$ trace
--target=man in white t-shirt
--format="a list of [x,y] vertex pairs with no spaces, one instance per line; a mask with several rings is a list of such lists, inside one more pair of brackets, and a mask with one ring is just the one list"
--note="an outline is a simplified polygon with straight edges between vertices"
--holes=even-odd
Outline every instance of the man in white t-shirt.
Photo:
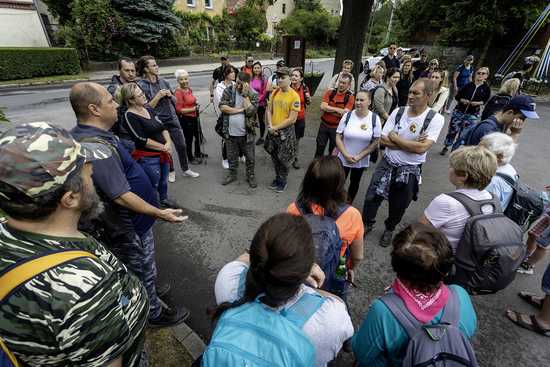
[[365,234],[373,229],[377,212],[383,200],[387,199],[389,203],[389,215],[385,222],[385,230],[380,240],[380,245],[387,248],[391,243],[394,229],[399,223],[412,200],[416,200],[420,181],[421,166],[426,160],[426,153],[436,141],[444,124],[444,116],[434,112],[427,106],[433,92],[433,85],[430,80],[423,78],[414,82],[409,91],[408,107],[397,109],[390,115],[382,131],[381,142],[386,147],[384,156],[373,175],[365,199],[363,211],[363,221],[365,225]]

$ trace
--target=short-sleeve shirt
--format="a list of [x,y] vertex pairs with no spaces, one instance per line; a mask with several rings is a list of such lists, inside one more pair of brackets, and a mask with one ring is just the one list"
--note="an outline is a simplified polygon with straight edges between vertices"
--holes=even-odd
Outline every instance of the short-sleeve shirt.
[[[434,198],[423,213],[433,226],[441,230],[446,236],[454,252],[455,252],[464,230],[466,223],[470,217],[470,215],[465,207],[457,200],[446,194],[441,194]],[[462,193],[474,200],[487,200],[493,197],[487,190],[467,189],[459,189],[454,192]],[[493,209],[489,204],[481,207],[484,214],[492,213]]]
[[[336,357],[344,342],[352,336],[354,331],[351,320],[344,303],[336,298],[330,297],[326,297],[325,301],[317,311],[304,325],[303,330],[315,347],[316,349],[316,366],[324,366]],[[215,284],[215,294],[217,305],[226,302],[233,302],[239,300],[239,286],[242,272],[248,271],[248,265],[239,261],[234,261],[225,265],[218,274]],[[284,305],[281,308],[292,306],[305,293],[316,293],[313,289],[307,286],[302,285],[296,296],[291,299]]]
[[487,119],[481,122],[476,126],[473,129],[471,133],[466,142],[466,145],[478,145],[484,136],[494,132],[504,132],[504,124],[499,124],[497,121],[495,116],[492,116]]
[[96,255],[99,259],[81,258],[62,264],[35,277],[15,290],[7,300],[0,305],[0,334],[8,347],[25,366],[90,366],[103,366],[122,356],[124,367],[136,367],[141,353],[149,306],[146,292],[140,281],[110,252],[92,237],[81,238],[57,237],[43,235],[16,230],[6,224],[0,224],[0,271],[4,272],[9,267],[28,258],[60,250],[84,250]]
[[[509,204],[512,197],[513,192],[513,188],[501,177],[494,175],[489,184],[485,189],[487,191],[491,193],[496,196],[500,203],[502,209],[505,210]],[[498,167],[496,171],[498,173],[504,174],[516,180],[517,178],[517,172],[512,165],[508,163],[508,164]]]
[[[245,115],[243,111],[242,113],[232,114],[229,115],[228,127],[230,136],[239,137],[246,136],[246,132]],[[234,108],[242,108],[243,106],[244,100],[241,94],[237,90],[235,96],[235,103]]]
[[[355,110],[353,112],[352,110],[347,126],[346,123],[347,114],[343,115],[336,132],[343,135],[343,142],[347,152],[351,155],[357,155],[367,148],[371,142],[372,138],[379,138],[381,133],[381,125],[380,118],[376,116],[376,122],[373,130],[372,116],[373,112],[369,111],[366,117],[360,118],[358,117]],[[344,166],[354,168],[361,168],[368,167],[370,160],[368,155],[358,162],[354,163],[349,163],[340,152],[338,156]]]
[[[335,107],[343,109],[347,109],[351,111],[354,107],[355,99],[353,95],[347,91],[343,93],[339,92],[334,93],[334,89],[329,89],[324,93],[322,101],[332,107]],[[337,128],[341,118],[341,116],[333,113],[324,112],[321,119],[326,125],[333,128]],[[346,95],[348,96],[346,99]],[[333,98],[330,97],[333,96]]]
[[[405,107],[405,110],[401,119],[397,124],[395,120],[398,109],[394,110],[390,115],[382,130],[382,135],[386,136],[392,131],[396,131],[401,138],[414,141],[418,138],[428,112],[432,109],[427,108],[423,113],[415,117],[408,117],[409,107]],[[402,150],[390,149],[386,149],[385,154],[389,160],[399,165],[418,165],[424,163],[426,159],[427,152],[420,154],[409,152]],[[438,113],[436,113],[425,132],[427,139],[436,142],[444,124],[444,117]]]
[[289,89],[285,92],[280,89],[276,89],[276,90],[272,92],[269,103],[270,103],[272,115],[272,126],[276,127],[289,117],[291,111],[295,111],[299,113],[301,108],[300,97],[296,91],[289,87]]
[[457,77],[457,86],[459,89],[461,88],[470,82],[470,78],[473,72],[474,67],[470,65],[469,69],[463,64],[462,64],[457,67],[455,71],[459,73]]
[[[344,256],[348,247],[354,241],[363,239],[364,233],[364,227],[361,214],[357,209],[350,205],[335,221],[342,241],[341,256]],[[298,216],[302,215],[294,202],[287,207],[287,213]],[[313,213],[317,215],[324,215],[324,209],[318,205],[313,204],[311,208]]]

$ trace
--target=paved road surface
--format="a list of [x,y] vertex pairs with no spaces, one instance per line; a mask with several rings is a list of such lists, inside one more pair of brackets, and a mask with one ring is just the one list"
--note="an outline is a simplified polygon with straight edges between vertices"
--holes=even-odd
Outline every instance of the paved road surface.
[[[261,222],[276,212],[283,211],[296,195],[305,169],[291,171],[287,192],[278,195],[266,188],[273,178],[271,163],[262,148],[257,150],[256,174],[260,185],[256,190],[249,189],[244,179],[244,167],[240,168],[239,182],[228,186],[220,185],[224,175],[220,162],[220,142],[213,130],[213,111],[210,106],[202,116],[203,129],[207,139],[204,150],[210,155],[207,165],[194,167],[202,176],[196,179],[178,177],[178,181],[170,186],[170,194],[187,208],[191,220],[179,225],[161,223],[156,226],[157,249],[160,278],[173,284],[173,299],[192,309],[190,324],[206,339],[211,329],[205,308],[214,304],[213,287],[216,274],[223,265],[243,252]],[[548,339],[516,327],[502,315],[509,305],[521,311],[530,312],[535,311],[520,301],[516,295],[520,288],[540,292],[540,279],[545,266],[541,265],[534,276],[519,275],[513,285],[498,294],[473,298],[479,318],[479,331],[474,341],[481,366],[508,366],[541,367],[550,365],[550,351]],[[74,117],[67,101],[68,90],[64,89],[48,90],[25,90],[0,96],[0,105],[8,107],[7,116],[16,122],[48,120],[70,128],[74,123]],[[518,153],[513,161],[524,181],[539,189],[550,182],[548,160],[550,156],[550,124],[550,105],[538,105],[542,120],[530,121],[521,138]],[[376,245],[382,229],[380,225],[367,237],[366,259],[357,272],[359,288],[350,295],[351,312],[355,325],[359,325],[373,298],[380,294],[393,278],[389,261],[389,251]],[[442,147],[438,143],[430,153],[428,163],[424,165],[423,183],[419,201],[412,204],[404,218],[405,222],[417,219],[431,199],[438,194],[453,190],[447,179],[448,161],[436,153]],[[305,163],[313,156],[317,121],[308,121],[306,136],[302,141],[301,158]],[[206,107],[208,95],[206,85],[209,75],[191,75],[191,84],[202,105]],[[363,179],[361,189],[354,204],[361,209],[364,195],[371,174],[370,170]],[[349,356],[343,355],[333,365],[349,365]],[[317,67],[323,70],[331,70],[331,64],[326,62]],[[380,224],[387,209],[384,204],[379,213]]]

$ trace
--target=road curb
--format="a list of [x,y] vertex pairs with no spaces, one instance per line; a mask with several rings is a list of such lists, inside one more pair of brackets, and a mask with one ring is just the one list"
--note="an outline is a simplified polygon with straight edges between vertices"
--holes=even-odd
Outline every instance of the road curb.
[[205,343],[203,341],[186,323],[183,323],[171,328],[172,333],[178,341],[183,347],[192,357],[195,361],[202,354],[206,347]]

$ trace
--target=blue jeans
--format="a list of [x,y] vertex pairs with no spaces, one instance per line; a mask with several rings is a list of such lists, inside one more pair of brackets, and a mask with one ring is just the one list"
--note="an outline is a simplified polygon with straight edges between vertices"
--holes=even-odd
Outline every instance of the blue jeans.
[[160,157],[144,157],[139,160],[140,164],[149,178],[151,182],[153,187],[158,191],[159,197],[159,201],[167,200],[169,167],[169,163],[160,163]]

